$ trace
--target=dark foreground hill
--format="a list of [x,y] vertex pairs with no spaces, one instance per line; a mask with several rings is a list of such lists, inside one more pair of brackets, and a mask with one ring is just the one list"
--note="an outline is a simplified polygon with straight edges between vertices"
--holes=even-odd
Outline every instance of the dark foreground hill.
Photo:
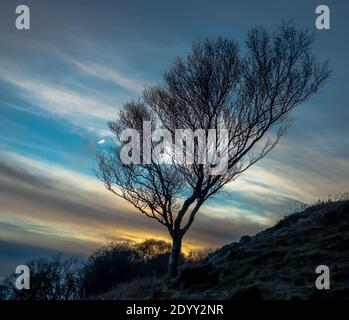
[[[210,255],[203,262],[183,267],[176,279],[170,280],[165,277],[157,279],[146,278],[127,283],[98,298],[109,299],[281,299],[349,299],[349,200],[315,205],[285,218],[273,227],[259,233],[252,237],[243,236],[238,243],[232,243],[225,246]],[[327,265],[330,270],[330,290],[317,290],[315,284],[315,279],[320,275],[315,273],[315,268],[320,265]]]
[[[194,265],[184,267],[177,278],[171,281],[167,279],[149,280],[141,280],[130,287],[128,285],[108,294],[103,298],[129,298],[178,299],[349,299],[349,201],[338,202],[316,205],[305,210],[286,217],[273,227],[259,233],[252,237],[245,236],[237,243],[228,244],[209,256],[205,261]],[[320,265],[327,265],[330,270],[330,290],[317,290],[315,284],[315,279],[320,275],[315,273],[315,268]],[[125,295],[125,291],[137,293],[134,297]],[[120,295],[120,289],[124,292]]]
[[[179,276],[169,287],[167,291],[157,293],[170,298],[201,299],[333,299],[349,299],[349,201],[342,201],[314,206],[301,212],[290,215],[271,228],[259,233],[253,237],[243,236],[239,243],[232,243],[225,246],[215,253],[210,255],[204,263],[189,267],[183,269]],[[330,270],[330,290],[317,290],[315,284],[315,280],[319,275],[314,272],[318,265],[327,265]]]

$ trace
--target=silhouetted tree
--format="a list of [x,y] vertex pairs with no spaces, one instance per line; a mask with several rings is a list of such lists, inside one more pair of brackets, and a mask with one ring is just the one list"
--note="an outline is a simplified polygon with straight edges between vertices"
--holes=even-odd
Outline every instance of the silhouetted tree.
[[152,275],[160,276],[166,273],[166,267],[171,250],[171,245],[165,241],[150,239],[143,242],[134,244],[130,242],[115,242],[110,244],[95,251],[89,258],[83,270],[84,286],[87,295],[99,294],[107,291],[116,285],[122,282],[127,282],[139,277],[154,276]]
[[[221,190],[227,183],[232,181],[263,157],[276,146],[281,136],[285,133],[291,111],[318,91],[330,74],[327,63],[318,63],[312,53],[313,36],[306,30],[299,30],[292,24],[284,24],[272,34],[261,27],[248,31],[245,48],[240,51],[237,43],[229,39],[204,40],[194,43],[191,52],[184,58],[177,58],[170,70],[164,74],[163,84],[145,89],[142,99],[126,103],[119,113],[119,118],[108,123],[110,130],[114,133],[118,143],[102,150],[98,154],[97,176],[111,192],[128,201],[141,212],[166,227],[172,239],[172,250],[168,266],[169,275],[174,276],[177,272],[183,237],[191,226],[198,211],[207,199]],[[171,164],[153,159],[150,164],[139,163],[124,164],[120,159],[120,148],[129,142],[119,139],[123,129],[135,129],[143,134],[143,121],[149,121],[153,131],[158,128],[167,129],[171,134],[171,138],[177,143],[174,138],[176,129],[204,129],[207,139],[209,129],[216,129],[218,134],[222,127],[227,128],[229,135],[229,144],[226,149],[221,142],[220,154],[226,154],[228,158],[226,170],[218,174],[212,174],[212,169],[219,165],[213,161],[207,164],[200,163],[198,154],[192,163],[180,163],[175,161]],[[186,141],[184,152],[194,150],[199,144],[199,138],[195,138],[193,145]],[[153,148],[162,144],[162,139],[152,139],[151,145]],[[141,149],[141,159],[147,157]],[[141,144],[147,138],[141,135]]]
[[139,266],[141,259],[136,251],[132,247],[132,243],[122,242],[114,242],[116,243],[111,243],[106,246],[95,251],[89,258],[84,269],[84,287],[86,290],[86,294],[89,295],[104,292],[111,288],[113,285],[123,281],[128,281],[139,276]]
[[171,250],[171,246],[168,242],[160,240],[153,239],[149,239],[134,245],[135,249],[142,258],[143,260],[147,261],[155,257],[156,256],[169,254]]
[[30,273],[30,290],[18,290],[15,286],[15,281],[18,276],[17,274],[13,274],[6,278],[4,282],[4,291],[7,299],[22,300],[71,300],[83,298],[83,292],[81,272],[81,265],[73,259],[62,260],[60,255],[50,258],[41,258],[37,260],[33,260],[25,264],[29,267]]

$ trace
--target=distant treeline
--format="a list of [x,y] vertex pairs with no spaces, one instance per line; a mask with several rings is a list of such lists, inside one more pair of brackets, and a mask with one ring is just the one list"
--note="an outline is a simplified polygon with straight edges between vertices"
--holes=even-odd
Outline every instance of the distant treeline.
[[[84,264],[74,259],[64,259],[59,255],[49,258],[43,258],[30,261],[26,264],[30,270],[30,290],[18,290],[15,285],[16,274],[9,275],[0,286],[0,299],[33,300],[60,300],[83,299],[109,291],[119,284],[131,281],[137,278],[152,277],[157,278],[166,275],[168,262],[171,251],[171,244],[164,241],[151,239],[141,243],[121,242],[114,242],[95,251]],[[213,250],[209,249],[191,250],[187,256],[181,255],[180,264],[195,263],[204,259]]]

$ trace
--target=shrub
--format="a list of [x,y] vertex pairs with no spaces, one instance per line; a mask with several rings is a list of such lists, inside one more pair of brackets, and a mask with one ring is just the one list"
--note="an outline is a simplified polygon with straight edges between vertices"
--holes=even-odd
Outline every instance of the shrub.
[[18,275],[12,274],[5,279],[3,286],[2,294],[6,299],[17,300],[70,300],[82,298],[82,290],[81,265],[74,260],[74,259],[62,260],[60,255],[49,258],[43,258],[27,262],[26,264],[29,268],[30,272],[30,290],[18,290],[15,286],[15,281]]
[[[99,294],[107,291],[119,284],[127,282],[139,278],[151,276],[152,278],[164,275],[167,271],[167,266],[169,257],[171,250],[171,244],[161,240],[150,239],[141,243],[135,244],[128,242],[118,242],[112,243],[94,252],[90,257],[84,269],[84,285],[87,295]],[[183,263],[183,256],[180,261]]]

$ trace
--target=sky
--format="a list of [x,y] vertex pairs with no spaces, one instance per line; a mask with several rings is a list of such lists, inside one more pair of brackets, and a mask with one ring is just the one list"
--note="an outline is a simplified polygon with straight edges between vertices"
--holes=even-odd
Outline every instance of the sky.
[[[12,272],[17,265],[36,258],[60,252],[64,255],[85,258],[94,250],[111,241],[121,240],[140,241],[148,238],[169,239],[162,226],[136,212],[126,203],[104,190],[104,186],[92,173],[96,164],[95,155],[101,139],[108,141],[111,137],[106,124],[108,120],[115,119],[118,110],[127,100],[140,98],[144,86],[161,83],[163,72],[167,70],[175,58],[187,54],[193,41],[207,37],[231,37],[243,45],[245,34],[252,27],[260,25],[272,30],[283,21],[291,20],[298,26],[314,31],[316,38],[314,52],[319,59],[329,59],[333,71],[330,81],[318,94],[298,108],[293,115],[293,123],[287,134],[272,153],[253,167],[235,182],[228,185],[225,192],[208,201],[200,211],[193,226],[184,239],[184,248],[217,247],[239,239],[244,234],[253,234],[270,226],[303,203],[311,203],[332,194],[349,191],[349,111],[347,99],[349,69],[348,65],[349,45],[347,40],[349,3],[341,0],[307,1],[265,0],[168,1],[46,0],[24,1],[2,0],[0,4],[0,277]],[[315,26],[315,7],[320,4],[328,4],[331,14],[331,30],[317,30]],[[30,7],[31,30],[17,30],[15,26],[15,9],[18,4],[26,4]]]

